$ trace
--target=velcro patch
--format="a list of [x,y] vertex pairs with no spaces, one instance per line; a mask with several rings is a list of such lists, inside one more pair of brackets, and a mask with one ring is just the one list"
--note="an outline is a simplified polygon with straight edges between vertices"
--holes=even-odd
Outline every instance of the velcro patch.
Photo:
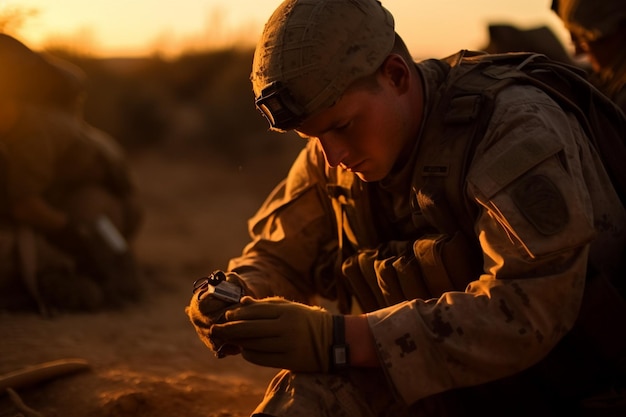
[[513,185],[513,189],[511,193],[511,197],[514,203],[527,220],[535,227],[538,232],[546,236],[556,234],[563,230],[569,221],[569,213],[563,197],[557,187],[546,177],[542,175],[535,175],[522,178]]

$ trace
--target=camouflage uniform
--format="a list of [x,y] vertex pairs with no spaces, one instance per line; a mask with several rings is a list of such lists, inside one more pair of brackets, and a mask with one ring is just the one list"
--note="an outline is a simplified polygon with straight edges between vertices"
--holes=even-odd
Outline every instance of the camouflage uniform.
[[[35,198],[65,214],[73,221],[90,224],[105,215],[129,242],[135,235],[142,219],[142,209],[136,195],[122,150],[112,137],[85,122],[76,111],[84,87],[84,74],[63,61],[46,58],[33,52],[14,38],[2,34],[0,38],[0,54],[4,59],[0,89],[0,100],[14,104],[17,116],[0,133],[2,199],[3,203],[0,254],[4,266],[0,275],[0,307],[9,309],[30,307],[37,301],[41,310],[51,307],[63,309],[92,309],[100,307],[103,301],[99,287],[105,288],[111,298],[107,303],[118,297],[112,293],[119,292],[120,298],[136,298],[139,286],[131,251],[114,256],[100,243],[94,245],[95,251],[105,253],[116,283],[106,283],[91,274],[92,268],[80,254],[63,249],[51,240],[53,232],[38,229],[38,225],[15,221],[11,208],[19,202]],[[104,254],[100,262],[105,265]]]
[[[327,165],[320,140],[311,140],[293,164],[285,180],[277,186],[248,224],[252,239],[240,256],[231,260],[227,269],[236,273],[257,298],[278,295],[297,302],[314,303],[318,295],[337,300],[341,312],[365,312],[374,340],[381,369],[351,368],[328,374],[281,371],[272,382],[254,415],[289,416],[510,416],[597,414],[591,399],[614,383],[604,357],[581,341],[594,341],[578,322],[583,316],[600,315],[609,326],[620,321],[607,297],[597,304],[589,303],[588,295],[601,278],[617,276],[626,242],[626,213],[595,150],[591,147],[578,120],[539,89],[515,84],[498,93],[490,119],[459,187],[458,204],[475,214],[469,222],[455,225],[445,205],[415,186],[416,170],[425,159],[456,165],[459,159],[441,156],[455,147],[451,138],[442,152],[430,139],[438,134],[438,98],[450,87],[437,71],[439,60],[428,60],[414,64],[423,81],[424,119],[409,151],[401,155],[391,172],[380,181],[364,182],[351,171]],[[270,19],[256,49],[252,78],[257,105],[275,131],[295,129],[317,110],[329,108],[353,81],[375,73],[399,42],[393,29],[393,17],[375,0],[287,0]],[[430,196],[435,210],[427,209]]]
[[[596,264],[605,266],[608,274],[614,273],[626,240],[626,215],[594,151],[590,149],[577,121],[538,89],[513,86],[500,95],[488,129],[477,150],[465,186],[467,200],[481,211],[474,226],[475,238],[483,252],[484,268],[479,275],[462,277],[469,285],[441,293],[431,286],[420,275],[405,264],[403,276],[401,252],[390,250],[384,261],[374,265],[368,290],[374,292],[379,307],[367,313],[386,376],[368,379],[382,394],[389,384],[388,400],[415,407],[436,407],[442,397],[463,387],[474,387],[521,373],[546,358],[576,321],[583,293],[588,257]],[[294,164],[285,182],[273,192],[249,225],[253,238],[241,257],[232,260],[229,269],[239,273],[258,296],[280,294],[293,300],[310,301],[313,294],[338,295],[332,291],[346,278],[327,276],[332,259],[322,256],[338,246],[333,222],[335,218],[326,189],[332,178],[348,175],[326,167],[320,148],[311,141]],[[409,239],[419,239],[424,225],[412,221],[410,202],[412,165],[410,161],[401,171],[380,182],[368,184],[379,203],[365,208],[376,210],[372,217],[385,221],[365,226],[374,230],[351,230],[347,235],[379,235],[378,239],[363,245],[355,241],[358,253]],[[327,403],[313,407],[321,399],[310,396],[338,377],[282,373],[269,389],[263,405],[256,411],[273,415],[343,415],[332,410],[347,402],[341,396],[326,392]],[[345,388],[356,405],[363,400],[363,389]],[[548,387],[546,380],[530,378],[533,383],[545,383],[545,396],[557,395],[557,387]],[[507,396],[492,399],[495,412],[506,404]],[[427,97],[433,97],[438,87],[432,80],[426,85]],[[428,82],[430,73],[426,62],[417,65]],[[384,263],[393,264],[398,276],[386,273]],[[400,406],[383,415],[397,415],[408,410]],[[528,409],[520,406],[519,411],[537,410],[538,405],[529,400]],[[364,202],[356,198],[348,204],[357,207]],[[414,298],[426,292],[432,297]],[[525,390],[532,387],[518,381]],[[385,401],[379,410],[388,410]]]
[[[142,210],[132,187],[121,151],[115,146],[113,140],[102,132],[76,119],[73,115],[50,107],[32,106],[26,108],[15,127],[0,139],[5,149],[5,162],[6,168],[5,183],[7,205],[37,195],[57,209],[69,214],[72,219],[90,222],[104,213],[115,224],[125,238],[132,240],[140,224]],[[68,276],[66,282],[70,282],[73,274],[85,275],[86,271],[77,270],[76,262],[83,262],[66,253],[60,252],[35,229],[35,234],[26,233],[35,248],[37,274],[55,273]],[[11,304],[3,303],[3,307],[23,307],[28,304],[14,302],[20,287],[14,279],[22,274],[8,271],[2,278],[5,288],[12,288],[11,297],[5,297]],[[11,242],[10,236],[28,225],[16,225],[9,215],[5,217],[7,239]],[[5,247],[4,257],[7,264],[13,264],[20,251],[10,244]],[[137,277],[133,274],[122,277],[121,268],[119,280],[127,280],[128,289],[134,294],[137,290]],[[86,293],[84,302],[75,301],[86,309],[97,308],[100,303],[99,296],[89,302],[90,296]],[[71,300],[55,300],[61,304],[55,307],[61,308],[65,305],[72,310]],[[32,295],[48,292],[46,290],[29,288]],[[88,283],[87,291],[91,293],[99,291]],[[77,292],[82,284],[73,283]]]

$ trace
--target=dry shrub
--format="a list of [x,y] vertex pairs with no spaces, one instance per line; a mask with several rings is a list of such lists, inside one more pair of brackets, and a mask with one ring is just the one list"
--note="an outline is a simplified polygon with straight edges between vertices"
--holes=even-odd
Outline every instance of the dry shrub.
[[285,141],[276,139],[276,134],[268,134],[267,125],[254,106],[249,77],[253,53],[251,48],[230,48],[228,49],[186,53],[176,59],[166,60],[158,56],[143,58],[118,58],[102,59],[76,55],[60,50],[46,52],[74,63],[86,72],[88,79],[88,93],[85,105],[85,118],[94,125],[110,133],[127,149],[134,149],[165,144],[178,149],[183,148],[203,149],[230,158],[240,158],[280,150]]

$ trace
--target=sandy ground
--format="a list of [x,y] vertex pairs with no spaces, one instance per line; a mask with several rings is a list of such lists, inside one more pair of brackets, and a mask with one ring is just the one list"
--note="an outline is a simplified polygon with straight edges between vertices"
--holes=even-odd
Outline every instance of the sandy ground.
[[[197,337],[183,310],[190,298],[192,281],[216,268],[225,267],[228,258],[238,255],[247,240],[246,219],[252,214],[275,183],[287,170],[288,162],[295,153],[294,148],[281,155],[242,165],[232,162],[217,162],[205,153],[173,152],[160,150],[144,151],[130,158],[146,211],[145,224],[134,246],[144,270],[147,286],[145,299],[138,304],[120,311],[67,315],[44,318],[36,314],[0,313],[0,372],[5,374],[30,366],[60,359],[76,358],[87,361],[89,369],[31,386],[19,387],[14,390],[27,407],[46,417],[112,417],[116,416],[151,417],[232,417],[247,416],[261,399],[268,383],[276,371],[248,364],[239,357],[216,359]],[[8,394],[3,392],[0,396],[0,417],[24,415]]]

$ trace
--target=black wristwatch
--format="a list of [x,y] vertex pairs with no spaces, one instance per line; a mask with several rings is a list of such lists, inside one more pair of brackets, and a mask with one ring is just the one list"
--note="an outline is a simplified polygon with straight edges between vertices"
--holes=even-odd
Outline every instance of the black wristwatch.
[[330,350],[330,367],[331,372],[336,372],[347,369],[349,365],[349,347],[345,340],[345,320],[343,315],[333,315],[333,341]]

